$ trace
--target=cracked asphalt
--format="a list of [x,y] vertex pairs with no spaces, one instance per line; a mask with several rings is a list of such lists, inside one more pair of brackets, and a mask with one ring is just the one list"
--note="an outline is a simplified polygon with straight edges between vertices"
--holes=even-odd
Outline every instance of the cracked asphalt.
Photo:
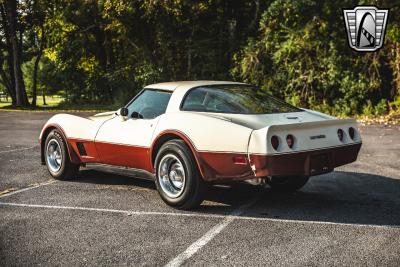
[[[316,266],[400,266],[400,126],[360,126],[363,141],[363,145],[357,162],[340,168],[329,174],[313,177],[302,190],[290,194],[280,194],[248,185],[229,187],[225,186],[213,187],[208,194],[206,200],[198,210],[187,212],[178,211],[167,206],[160,199],[153,182],[116,174],[104,172],[97,168],[84,168],[76,180],[53,182],[45,167],[40,164],[38,138],[41,127],[54,114],[49,112],[0,112],[0,266],[30,266],[35,265],[56,266],[102,266],[106,265],[153,266],[163,266],[182,255],[184,259],[178,263],[187,266]],[[254,203],[248,207],[242,208],[244,203]],[[222,225],[217,231],[215,226]]]

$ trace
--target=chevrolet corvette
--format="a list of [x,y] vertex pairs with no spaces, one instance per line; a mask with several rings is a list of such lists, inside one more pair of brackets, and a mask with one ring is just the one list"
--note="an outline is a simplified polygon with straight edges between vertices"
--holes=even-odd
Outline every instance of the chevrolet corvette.
[[266,182],[272,189],[283,191],[296,190],[305,185],[310,176],[318,175],[330,172],[336,167],[356,161],[362,142],[356,121],[352,119],[340,119],[314,111],[295,107],[266,93],[253,86],[243,83],[216,81],[185,81],[161,83],[147,86],[136,95],[128,104],[116,111],[101,113],[87,118],[66,114],[56,114],[44,126],[40,134],[41,162],[46,165],[50,174],[56,179],[64,180],[76,177],[80,167],[89,164],[99,164],[144,171],[155,181],[157,189],[162,199],[169,205],[182,209],[189,209],[201,204],[207,184],[240,181]]

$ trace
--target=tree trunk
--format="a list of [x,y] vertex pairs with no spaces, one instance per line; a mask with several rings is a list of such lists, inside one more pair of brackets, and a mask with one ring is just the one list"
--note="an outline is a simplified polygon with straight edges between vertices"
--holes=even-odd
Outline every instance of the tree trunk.
[[15,79],[16,99],[16,106],[26,107],[29,105],[28,98],[27,98],[25,86],[23,78],[23,74],[21,68],[21,60],[22,56],[20,52],[21,52],[16,32],[17,20],[16,22],[17,13],[16,9],[17,5],[17,0],[9,0],[5,3],[7,3],[7,11],[9,27],[10,43],[11,41],[13,59],[13,63]]
[[37,93],[37,75],[39,63],[41,57],[41,53],[40,51],[35,60],[34,66],[33,77],[32,94],[32,101],[31,105],[34,107],[36,107]]
[[11,85],[3,69],[1,67],[0,71],[0,75],[3,82],[5,89],[6,87],[7,95],[11,96],[12,102],[13,107],[16,103],[16,98],[15,93],[12,89]]
[[45,88],[43,88],[42,91],[43,106],[44,106],[48,105],[46,103],[45,92]]
[[[10,40],[9,32],[9,28],[7,20],[6,15],[4,4],[4,2],[0,4],[1,24],[3,31],[5,39],[5,46],[3,47],[7,52],[6,64],[7,68],[3,70],[2,68],[1,71],[1,75],[4,82],[6,83],[6,79],[8,82],[9,87],[7,87],[9,94],[12,99],[12,105],[15,106],[16,104],[16,100],[15,79],[13,63],[12,46]],[[2,59],[1,66],[3,66],[3,58],[0,59]]]
[[15,95],[15,91],[10,80],[7,76],[6,72],[4,71],[3,66],[4,60],[2,56],[0,56],[0,76],[5,88],[6,88],[8,96],[9,94],[12,99],[12,105],[15,105],[15,99],[16,101]]
[[39,64],[42,54],[44,46],[44,30],[43,25],[41,28],[42,34],[40,42],[39,49],[37,56],[35,60],[34,67],[33,78],[32,97],[32,106],[35,107],[36,107],[37,93],[37,75]]

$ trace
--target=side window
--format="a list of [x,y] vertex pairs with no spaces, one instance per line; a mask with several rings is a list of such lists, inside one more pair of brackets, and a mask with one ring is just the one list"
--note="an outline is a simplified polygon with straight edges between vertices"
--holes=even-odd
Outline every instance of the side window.
[[128,116],[131,117],[133,112],[137,112],[140,118],[147,119],[152,119],[164,113],[165,113],[169,100],[171,96],[171,92],[147,89],[145,90],[131,103],[127,107],[129,111]]
[[191,111],[200,111],[204,110],[204,102],[206,98],[207,92],[205,89],[201,88],[197,88],[197,89],[190,92],[186,97],[182,106],[182,110]]
[[223,93],[212,89],[199,87],[189,92],[184,101],[182,106],[182,110],[187,111],[210,112],[214,112],[237,113],[241,111],[240,105],[229,95]]

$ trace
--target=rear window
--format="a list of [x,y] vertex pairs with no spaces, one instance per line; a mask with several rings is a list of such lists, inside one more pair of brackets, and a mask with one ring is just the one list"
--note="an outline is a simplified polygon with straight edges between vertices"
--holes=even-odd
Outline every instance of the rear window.
[[303,110],[297,108],[262,91],[256,87],[239,85],[219,85],[215,86],[208,86],[198,87],[190,90],[183,101],[181,110],[188,111],[208,112],[217,113],[252,114],[269,114],[278,113],[299,112]]

